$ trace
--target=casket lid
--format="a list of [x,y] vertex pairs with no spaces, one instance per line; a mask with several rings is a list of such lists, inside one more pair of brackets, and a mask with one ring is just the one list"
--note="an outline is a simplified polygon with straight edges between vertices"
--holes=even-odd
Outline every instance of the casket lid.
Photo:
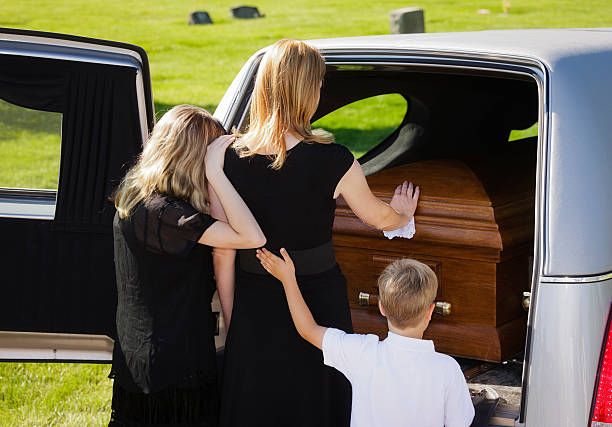
[[[529,147],[526,151],[523,147],[491,155],[464,160],[456,159],[438,159],[415,162],[388,169],[367,177],[368,183],[374,195],[389,203],[397,185],[406,180],[420,186],[421,195],[415,215],[416,233],[413,240],[460,246],[484,247],[500,251],[505,247],[527,242],[532,239],[535,183],[535,151]],[[364,235],[383,238],[382,233],[354,221],[359,221],[350,210],[344,200],[339,198],[334,231],[338,233]]]

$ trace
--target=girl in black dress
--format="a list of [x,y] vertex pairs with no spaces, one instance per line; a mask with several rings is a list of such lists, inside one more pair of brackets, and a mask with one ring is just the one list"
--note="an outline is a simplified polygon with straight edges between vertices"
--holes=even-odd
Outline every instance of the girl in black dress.
[[[250,111],[250,128],[226,153],[224,171],[252,211],[267,239],[267,249],[277,253],[281,247],[286,248],[294,261],[300,289],[317,323],[351,332],[352,327],[345,279],[335,260],[331,238],[336,198],[341,194],[360,219],[378,229],[393,230],[409,223],[416,207],[419,191],[407,183],[399,186],[389,206],[372,195],[360,166],[349,150],[311,133],[310,121],[316,110],[325,69],[324,61],[318,50],[303,42],[295,40],[281,40],[271,47],[264,56],[257,74]],[[228,332],[226,344],[220,425],[241,427],[260,426],[346,427],[350,421],[351,396],[350,385],[343,375],[323,364],[321,352],[299,336],[293,324],[281,284],[261,267],[254,250],[240,250],[214,249],[214,261],[217,284]],[[218,218],[225,218],[222,206],[211,198],[211,214]]]
[[[212,268],[211,246],[226,248],[251,248],[263,245],[266,239],[252,214],[223,173],[224,151],[233,140],[207,111],[194,106],[182,105],[170,109],[156,125],[137,162],[129,171],[113,197],[117,211],[113,225],[117,287],[118,291],[117,330],[111,375],[114,379],[111,426],[174,425],[217,426],[218,395],[211,299],[215,289]],[[214,220],[209,214],[208,193],[215,191],[217,201],[228,213],[226,222]]]

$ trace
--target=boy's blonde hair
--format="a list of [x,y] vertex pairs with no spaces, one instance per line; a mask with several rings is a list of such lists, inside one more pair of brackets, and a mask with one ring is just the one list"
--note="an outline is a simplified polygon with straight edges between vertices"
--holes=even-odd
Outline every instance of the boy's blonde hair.
[[436,276],[430,267],[418,261],[411,259],[402,259],[394,262],[386,267],[379,277],[378,282],[380,303],[385,311],[388,319],[393,325],[400,328],[417,326],[435,299],[438,285]]

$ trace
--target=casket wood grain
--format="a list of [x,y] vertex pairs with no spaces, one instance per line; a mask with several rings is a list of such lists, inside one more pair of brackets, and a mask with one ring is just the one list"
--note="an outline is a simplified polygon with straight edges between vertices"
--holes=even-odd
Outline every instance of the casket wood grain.
[[525,339],[526,316],[522,306],[522,292],[530,288],[529,258],[533,251],[535,147],[531,145],[509,145],[503,149],[479,158],[465,159],[438,159],[411,163],[383,171],[368,177],[368,182],[374,194],[389,203],[396,185],[406,179],[420,185],[421,195],[415,217],[416,233],[413,239],[386,239],[381,232],[365,225],[354,215],[342,198],[338,199],[334,229],[334,239],[337,259],[348,281],[348,294],[355,330],[360,333],[373,333],[386,337],[386,322],[375,306],[359,306],[358,292],[377,293],[376,279],[385,266],[397,259],[408,257],[422,261],[432,268],[439,280],[439,288],[436,300],[449,302],[453,308],[447,317],[435,314],[424,338],[434,339],[436,350],[455,355],[490,361],[502,361],[521,351]]

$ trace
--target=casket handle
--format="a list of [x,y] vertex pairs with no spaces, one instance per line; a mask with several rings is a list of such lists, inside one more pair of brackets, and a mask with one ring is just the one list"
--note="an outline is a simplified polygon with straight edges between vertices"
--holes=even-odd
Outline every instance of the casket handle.
[[531,292],[523,292],[523,297],[522,302],[523,308],[527,311],[529,311],[530,305],[531,296]]
[[[360,306],[378,305],[378,295],[374,295],[364,292],[360,292],[358,296],[358,301]],[[434,312],[443,316],[449,316],[451,313],[451,304],[443,301],[435,302],[435,307]]]
[[435,302],[435,307],[434,312],[443,316],[449,316],[451,313],[451,304],[447,302],[439,301],[440,302]]
[[358,297],[358,301],[360,306],[377,305],[378,301],[378,296],[376,295],[372,295],[368,293],[364,292],[360,292]]

